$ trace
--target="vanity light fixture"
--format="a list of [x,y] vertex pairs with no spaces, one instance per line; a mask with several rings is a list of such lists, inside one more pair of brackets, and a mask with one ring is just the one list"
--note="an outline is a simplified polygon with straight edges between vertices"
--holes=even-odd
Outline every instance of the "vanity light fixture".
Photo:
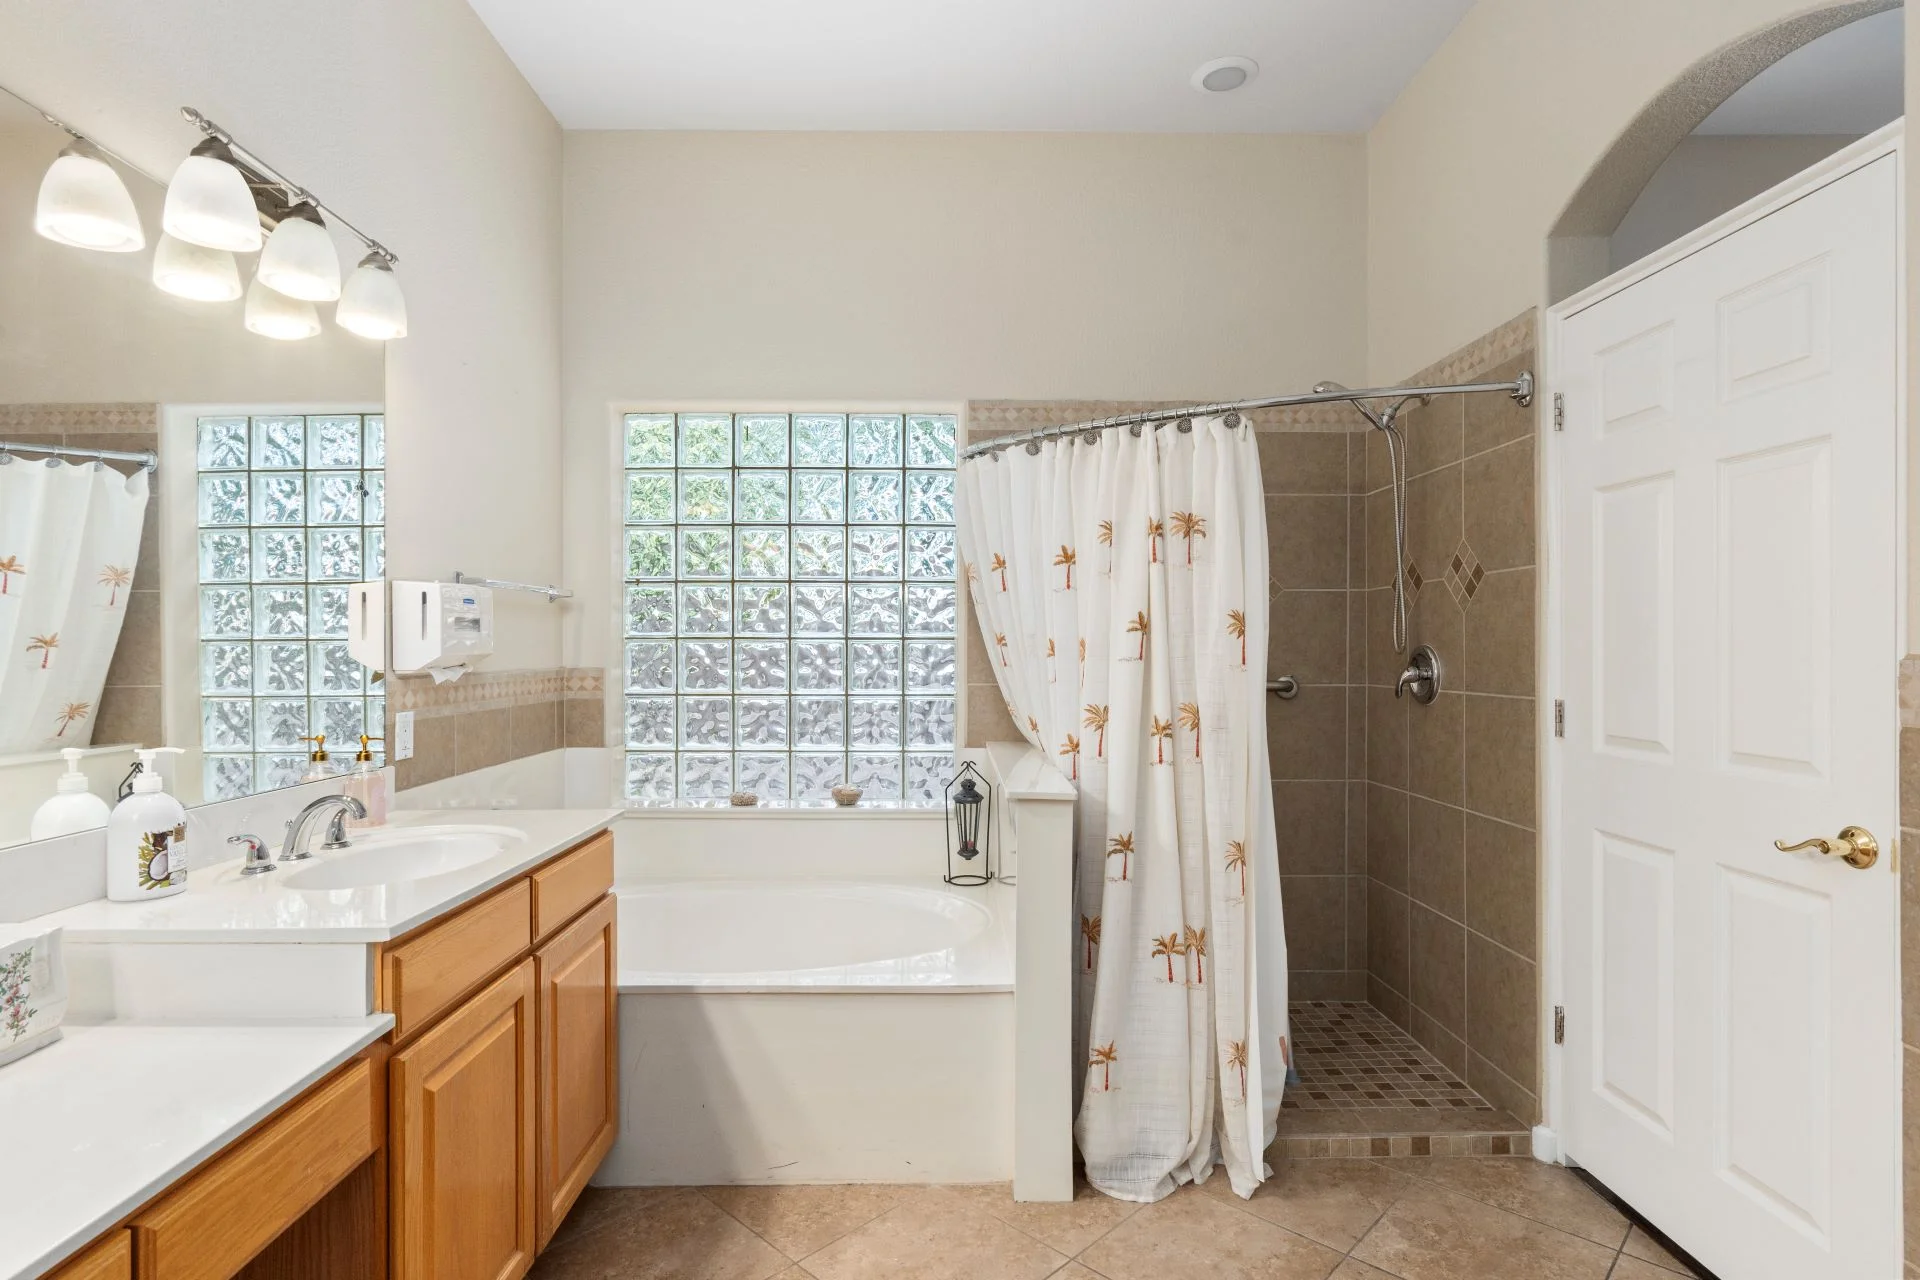
[[242,297],[242,288],[237,263],[232,253],[189,243],[163,232],[156,247],[152,272],[153,283],[163,291],[194,301],[227,302]]
[[251,332],[273,339],[291,341],[314,337],[321,331],[321,325],[315,305],[310,301],[292,298],[268,286],[257,276],[247,289],[244,320],[245,326]]
[[163,212],[163,230],[189,243],[230,252],[250,252],[260,250],[263,240],[259,216],[248,180],[238,166],[228,142],[217,136],[209,136],[196,146],[178,168],[168,186]]
[[337,300],[342,295],[341,274],[338,253],[320,215],[311,202],[303,198],[284,214],[266,240],[255,276],[262,284],[292,298],[316,302]]
[[404,337],[408,329],[405,300],[389,260],[381,253],[377,251],[366,254],[344,285],[335,314],[336,323],[358,336],[378,341]]
[[1254,60],[1240,56],[1229,56],[1209,61],[1196,69],[1189,80],[1195,89],[1208,94],[1223,94],[1239,89],[1259,74],[1259,66]]
[[109,252],[133,252],[145,247],[145,238],[134,203],[125,183],[96,146],[76,133],[71,143],[60,152],[44,176],[37,197],[34,226],[39,235],[66,245]]

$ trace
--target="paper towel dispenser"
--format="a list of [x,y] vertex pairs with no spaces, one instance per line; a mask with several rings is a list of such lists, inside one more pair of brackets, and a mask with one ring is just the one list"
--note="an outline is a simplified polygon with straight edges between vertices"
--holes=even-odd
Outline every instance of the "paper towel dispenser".
[[471,584],[398,580],[352,584],[349,596],[349,649],[355,659],[370,668],[398,674],[432,671],[438,673],[471,666],[494,651],[493,597],[489,589]]

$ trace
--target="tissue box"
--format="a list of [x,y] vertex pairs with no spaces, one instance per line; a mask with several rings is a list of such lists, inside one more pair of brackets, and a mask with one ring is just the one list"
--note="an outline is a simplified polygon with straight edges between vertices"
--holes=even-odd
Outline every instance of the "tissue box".
[[68,991],[59,929],[0,925],[0,1067],[52,1043],[60,1037],[60,1024],[66,1010]]

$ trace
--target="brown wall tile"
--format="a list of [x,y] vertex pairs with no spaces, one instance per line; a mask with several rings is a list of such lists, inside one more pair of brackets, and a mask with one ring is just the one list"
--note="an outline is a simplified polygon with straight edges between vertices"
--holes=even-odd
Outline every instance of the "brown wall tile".
[[[1430,645],[1441,658],[1443,689],[1461,690],[1460,669],[1465,646],[1465,620],[1460,606],[1442,581],[1429,581],[1422,587],[1410,608],[1410,635],[1408,653],[1422,645]],[[1406,656],[1398,656],[1386,684],[1394,683],[1407,663]]]
[[1361,585],[1367,588],[1389,587],[1394,580],[1395,532],[1394,502],[1390,490],[1380,490],[1369,494],[1364,501],[1364,527],[1366,532],[1365,569]]
[[1403,1030],[1412,1033],[1411,1004],[1403,993],[1394,990],[1370,972],[1368,976],[1367,1002]]
[[1373,685],[1364,691],[1367,702],[1367,764],[1369,781],[1403,789],[1408,782],[1409,698],[1396,698],[1389,689]]
[[1465,699],[1466,808],[1526,827],[1534,826],[1536,805],[1535,790],[1536,747],[1533,699],[1470,695]]
[[1408,885],[1408,798],[1406,793],[1377,784],[1369,784],[1367,804],[1367,844],[1368,874],[1397,891],[1405,892]]
[[966,688],[966,703],[967,717],[966,738],[969,745],[983,745],[990,742],[1015,742],[1024,740],[1013,724],[1004,699],[996,684],[969,684]]
[[1443,1029],[1458,1037],[1466,1033],[1466,959],[1467,933],[1463,926],[1415,902],[1409,907],[1409,949],[1411,997],[1415,1009],[1431,1016]]
[[1465,921],[1468,927],[1531,959],[1537,956],[1538,880],[1538,837],[1533,831],[1469,813],[1464,817]]
[[[417,713],[415,717],[413,757],[395,762],[396,774],[395,789],[402,790],[443,779],[456,774],[456,713],[429,715]],[[394,713],[390,705],[388,714],[390,720]]]
[[1467,1073],[1467,1051],[1464,1041],[1442,1027],[1439,1022],[1416,1003],[1412,1012],[1412,1037],[1463,1081]]
[[1288,590],[1280,592],[1271,604],[1267,671],[1269,676],[1292,675],[1305,684],[1343,684],[1347,682],[1348,625],[1348,592],[1341,590]]
[[1280,871],[1283,876],[1337,876],[1346,874],[1345,842],[1347,782],[1338,780],[1319,781],[1277,781],[1272,784]]
[[160,618],[160,590],[137,589],[123,594],[125,611],[119,636],[104,682],[107,686],[158,686],[164,684]]
[[514,705],[509,710],[510,758],[516,759],[558,749],[561,745],[561,700],[557,698],[547,701]]
[[598,695],[569,697],[562,701],[562,745],[569,747],[602,747],[610,744],[606,728],[606,707],[604,698]]
[[1271,578],[1282,588],[1343,588],[1346,584],[1347,499],[1342,495],[1316,496],[1269,496],[1267,504]]
[[[1368,915],[1368,881],[1363,875],[1349,875],[1346,886],[1347,924],[1347,950],[1346,965],[1348,969],[1364,973],[1368,966],[1368,942],[1370,923]],[[1364,987],[1361,994],[1354,998],[1365,999]]]
[[1422,705],[1407,697],[1409,730],[1409,789],[1415,794],[1450,805],[1460,806],[1464,796],[1463,733],[1464,712],[1462,695],[1443,691],[1432,704]]
[[1463,452],[1464,403],[1467,397],[1442,395],[1423,406],[1412,407],[1402,415],[1400,422],[1407,447],[1408,476],[1418,476],[1461,460]]
[[1351,433],[1343,431],[1257,431],[1255,435],[1260,461],[1264,491],[1269,494],[1330,494],[1347,492],[1348,437]]
[[[1468,456],[1535,433],[1536,412],[1541,402],[1537,395],[1533,407],[1522,407],[1508,395],[1491,394],[1465,397],[1465,450]],[[1479,381],[1493,382],[1513,380],[1523,370],[1535,370],[1535,353],[1529,350],[1476,376]]]
[[1368,971],[1375,979],[1405,996],[1409,986],[1409,899],[1375,879],[1368,882]]
[[1470,1049],[1465,1077],[1467,1083],[1487,1101],[1507,1112],[1523,1124],[1531,1126],[1539,1123],[1542,1117],[1537,1091],[1528,1089],[1495,1067],[1484,1057]]
[[1464,881],[1465,873],[1463,811],[1414,796],[1409,800],[1408,837],[1408,893],[1414,900],[1457,921],[1464,917]]
[[1920,1153],[1920,1050],[1908,1044],[1902,1054],[1904,1087],[1903,1118],[1903,1144],[1906,1155],[1906,1171],[1903,1209],[1905,1253],[1909,1259],[1920,1258],[1920,1180],[1913,1177],[1916,1153]]
[[1305,685],[1293,699],[1267,698],[1268,743],[1273,777],[1281,780],[1345,777],[1346,688],[1335,685]]
[[1426,580],[1438,587],[1450,559],[1463,540],[1462,487],[1462,468],[1456,464],[1411,479],[1407,486],[1407,557]]
[[1302,970],[1338,970],[1345,966],[1346,876],[1282,876],[1282,889],[1289,967]]
[[1529,696],[1535,692],[1536,571],[1531,567],[1487,573],[1465,613],[1465,640],[1459,688],[1466,691]]
[[1346,836],[1347,860],[1346,870],[1349,875],[1363,876],[1368,874],[1368,785],[1363,781],[1351,781],[1347,783]]
[[1539,990],[1536,965],[1475,934],[1468,933],[1466,951],[1466,1039],[1471,1049],[1518,1083],[1538,1081],[1538,1047],[1537,1042]]
[[511,710],[507,707],[466,711],[456,716],[455,773],[465,773],[503,763],[513,758]]
[[137,743],[144,745],[160,745],[163,741],[162,689],[158,686],[109,685],[102,689],[99,705],[94,714],[92,742],[98,745]]
[[1537,556],[1535,523],[1536,497],[1534,445],[1530,436],[1468,459],[1465,465],[1465,536],[1483,567],[1490,571],[1535,565]]
[[1920,728],[1903,727],[1900,731],[1898,750],[1899,788],[1898,801],[1901,827],[1920,830]]
[[[1380,587],[1363,591],[1365,615],[1363,649],[1366,656],[1365,673],[1356,673],[1356,681],[1379,687],[1391,688],[1406,665],[1406,658],[1392,648],[1392,627],[1394,615],[1393,593],[1390,587]],[[1416,601],[1408,600],[1410,628]]]

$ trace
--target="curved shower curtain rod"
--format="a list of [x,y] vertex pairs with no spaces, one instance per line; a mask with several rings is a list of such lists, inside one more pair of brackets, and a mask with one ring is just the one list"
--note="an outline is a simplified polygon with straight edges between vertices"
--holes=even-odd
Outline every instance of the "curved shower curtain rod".
[[1309,393],[1231,402],[1198,404],[1103,418],[989,439],[969,446],[962,454],[963,460],[983,455],[997,455],[1011,446],[1026,444],[1035,453],[1042,441],[1078,434],[1090,434],[1115,428],[1276,407],[1351,402],[1378,427],[1383,423],[1362,401],[1381,399],[1394,401],[1387,414],[1388,421],[1405,401],[1447,394],[1506,393],[1524,407],[1532,403],[1535,379],[1530,371],[1522,371],[1514,381],[1502,382],[1354,389],[1323,382]]

